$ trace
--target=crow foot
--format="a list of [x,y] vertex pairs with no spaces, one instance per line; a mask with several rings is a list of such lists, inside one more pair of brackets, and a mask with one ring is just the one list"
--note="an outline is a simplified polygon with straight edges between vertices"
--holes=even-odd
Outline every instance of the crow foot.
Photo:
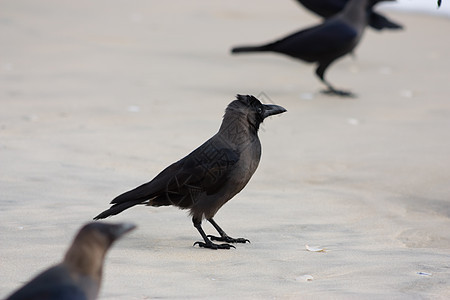
[[204,243],[206,242],[200,242],[198,241],[194,243],[193,246],[197,245],[202,248],[206,248],[215,250],[220,249],[228,249],[235,248],[235,246],[228,244],[217,244],[211,242],[211,241]]
[[356,95],[353,93],[349,91],[341,90],[332,89],[328,89],[326,90],[322,90],[321,93],[329,95],[334,95],[342,97],[352,98],[356,98]]
[[219,237],[210,235],[206,236],[211,239],[213,241],[219,241],[229,243],[249,243],[251,242],[247,239],[243,238],[234,238],[227,236],[223,236]]

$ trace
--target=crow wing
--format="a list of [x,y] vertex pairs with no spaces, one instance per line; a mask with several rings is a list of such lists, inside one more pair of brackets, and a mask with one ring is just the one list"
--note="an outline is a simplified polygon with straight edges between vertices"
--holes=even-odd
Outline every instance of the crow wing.
[[228,179],[230,173],[239,159],[239,154],[230,148],[230,146],[218,139],[212,138],[206,142],[187,156],[179,161],[169,166],[160,173],[151,181],[121,195],[115,198],[111,203],[115,205],[120,205],[127,202],[131,202],[136,204],[143,203],[154,206],[173,205],[183,208],[190,208],[195,202],[198,195],[202,193],[213,194],[217,192],[220,188]]

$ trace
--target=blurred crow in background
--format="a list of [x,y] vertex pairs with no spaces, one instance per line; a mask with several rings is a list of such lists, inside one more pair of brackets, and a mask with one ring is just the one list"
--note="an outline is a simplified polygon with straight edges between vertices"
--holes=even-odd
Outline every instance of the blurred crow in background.
[[368,20],[368,12],[375,3],[384,0],[371,1],[373,0],[350,0],[345,7],[343,11],[330,18],[325,20],[322,24],[302,30],[279,40],[259,46],[246,46],[236,47],[232,49],[232,53],[257,52],[274,52],[284,54],[304,61],[318,64],[316,74],[320,79],[328,88],[325,93],[343,96],[354,96],[351,92],[335,89],[324,77],[326,69],[337,59],[351,52],[358,44],[362,36]]
[[[305,7],[311,11],[323,17],[328,18],[342,11],[349,0],[296,0],[300,3]],[[393,30],[398,29],[403,29],[403,26],[392,21],[391,21],[384,16],[378,13],[373,10],[373,5],[375,5],[377,1],[370,1],[371,5],[368,10],[369,17],[368,21],[368,25],[374,29],[378,30],[389,29]],[[397,1],[395,0],[385,0],[388,1]]]

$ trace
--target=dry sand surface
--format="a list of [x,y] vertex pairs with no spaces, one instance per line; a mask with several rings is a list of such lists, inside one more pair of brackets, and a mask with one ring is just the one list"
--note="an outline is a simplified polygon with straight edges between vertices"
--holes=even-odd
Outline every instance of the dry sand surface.
[[[105,208],[113,197],[150,179],[166,166],[187,154],[217,131],[224,109],[236,93],[253,94],[288,108],[287,113],[266,120],[260,132],[264,152],[259,168],[247,187],[217,213],[216,219],[231,236],[250,238],[251,242],[228,251],[212,251],[191,246],[200,238],[185,211],[174,208],[133,208],[107,221],[133,221],[140,227],[117,243],[107,256],[100,299],[208,298],[351,299],[448,299],[450,295],[450,63],[450,19],[390,12],[385,14],[407,27],[401,32],[376,32],[368,29],[354,59],[348,56],[330,67],[327,78],[338,87],[352,89],[359,98],[345,100],[320,94],[323,87],[313,74],[313,66],[272,54],[232,56],[228,50],[235,45],[267,41],[320,21],[292,1],[246,0],[218,1],[95,1],[5,0],[0,2],[0,298],[6,296],[37,272],[60,260],[79,227]],[[326,252],[307,252],[305,245],[324,247]],[[215,233],[209,223],[204,225],[206,232]]]

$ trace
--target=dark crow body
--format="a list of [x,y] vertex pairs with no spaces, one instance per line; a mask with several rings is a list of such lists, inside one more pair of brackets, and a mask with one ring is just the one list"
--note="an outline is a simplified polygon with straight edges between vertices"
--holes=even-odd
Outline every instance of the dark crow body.
[[[329,18],[343,10],[345,6],[349,0],[296,0],[300,3],[305,7],[311,11],[325,18]],[[374,29],[378,30],[389,29],[393,30],[398,29],[403,29],[403,26],[392,21],[391,21],[384,16],[378,13],[373,10],[373,6],[376,2],[372,1],[374,2],[368,11],[369,17],[368,21],[368,25]]]
[[[226,109],[222,124],[218,132],[202,145],[185,157],[166,168],[151,181],[121,195],[112,200],[112,207],[98,215],[93,219],[102,219],[119,213],[126,209],[139,204],[154,206],[166,206],[171,205],[184,209],[189,209],[193,223],[203,238],[204,242],[195,242],[201,247],[216,249],[228,249],[233,246],[226,243],[244,243],[248,241],[242,238],[234,239],[228,236],[215,222],[213,218],[217,211],[229,200],[243,189],[250,179],[258,166],[261,154],[261,145],[257,133],[260,125],[266,117],[284,112],[285,108],[275,105],[265,105],[253,96],[247,95],[237,95],[237,100],[230,103]],[[216,228],[221,237],[207,236],[201,226],[204,217]],[[215,244],[211,240],[222,241],[226,244]]]
[[328,88],[327,93],[343,96],[354,96],[351,92],[335,89],[324,77],[326,69],[337,59],[353,51],[361,39],[368,20],[367,8],[371,7],[368,0],[350,0],[342,12],[326,20],[320,25],[308,28],[295,33],[274,42],[259,46],[246,46],[236,47],[232,49],[232,53],[259,52],[272,52],[284,54],[311,63],[317,62],[318,66],[315,73]]
[[107,251],[115,240],[135,228],[135,225],[126,223],[116,224],[108,224],[100,222],[95,222],[88,224],[81,228],[61,263],[39,274],[24,286],[9,296],[6,300],[91,300],[96,299],[100,288],[104,258]]

